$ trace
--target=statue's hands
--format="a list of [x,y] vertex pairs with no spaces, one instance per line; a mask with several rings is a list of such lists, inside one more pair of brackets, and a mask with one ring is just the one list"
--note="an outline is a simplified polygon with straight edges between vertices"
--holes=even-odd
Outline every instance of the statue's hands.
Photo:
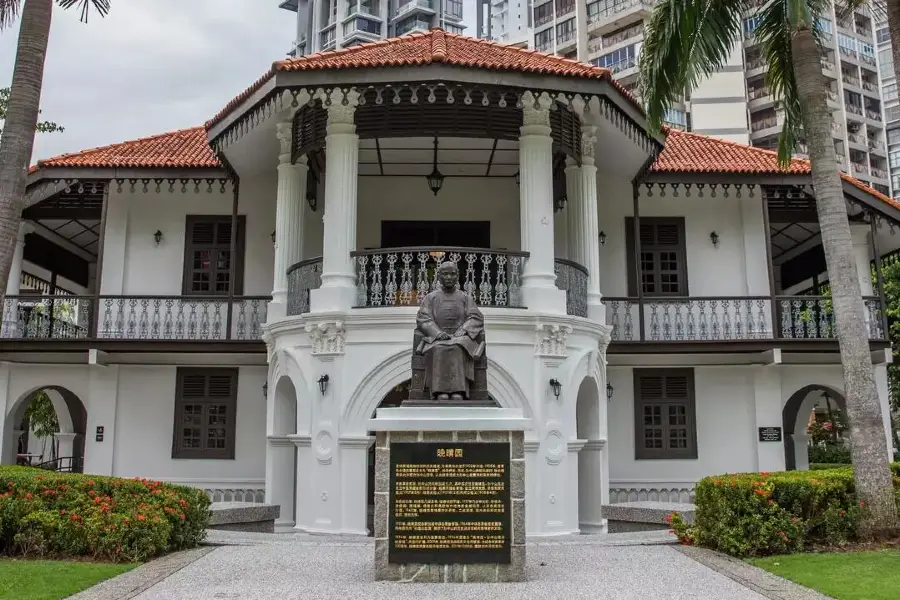
[[460,328],[454,333],[454,337],[462,337],[466,335],[466,331],[462,328]]
[[437,335],[435,339],[438,340],[448,340],[452,339],[450,335],[447,333],[442,331]]

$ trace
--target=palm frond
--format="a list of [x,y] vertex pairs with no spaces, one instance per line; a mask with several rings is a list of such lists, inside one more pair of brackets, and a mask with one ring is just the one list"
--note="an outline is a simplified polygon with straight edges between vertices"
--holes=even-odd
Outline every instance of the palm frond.
[[80,20],[87,23],[91,9],[96,10],[101,17],[105,17],[110,12],[110,0],[57,0],[60,7],[67,10],[73,6],[77,6],[81,13]]
[[666,109],[686,92],[695,88],[705,79],[724,65],[735,42],[739,39],[745,2],[741,0],[664,0],[655,7],[648,23],[640,61],[642,95],[651,127],[658,128],[662,122]]
[[862,8],[868,7],[872,13],[872,16],[879,20],[879,17],[886,18],[886,4],[888,0],[841,0],[835,2],[835,13],[838,18],[844,20],[852,17],[853,12]]
[[19,13],[22,0],[0,0],[0,31],[11,25],[16,19]]

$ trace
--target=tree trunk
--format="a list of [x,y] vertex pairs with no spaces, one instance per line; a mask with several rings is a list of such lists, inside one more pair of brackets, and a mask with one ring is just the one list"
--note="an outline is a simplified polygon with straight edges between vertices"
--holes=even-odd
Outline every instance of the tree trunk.
[[17,241],[19,227],[24,201],[27,173],[31,159],[38,117],[45,61],[52,15],[53,0],[26,0],[22,11],[17,51],[10,94],[5,121],[0,142],[0,299],[4,298]]
[[878,537],[900,530],[888,457],[885,426],[875,383],[858,273],[854,258],[849,221],[838,167],[834,159],[834,144],[831,125],[832,113],[826,102],[827,83],[821,69],[820,52],[810,29],[796,32],[792,44],[792,54],[810,160],[819,222],[831,289],[841,360],[857,496],[864,507],[859,533],[865,537]]

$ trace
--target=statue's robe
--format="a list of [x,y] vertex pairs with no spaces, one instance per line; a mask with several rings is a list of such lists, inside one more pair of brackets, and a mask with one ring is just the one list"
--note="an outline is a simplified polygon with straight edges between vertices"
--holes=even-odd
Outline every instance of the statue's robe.
[[[417,316],[417,327],[423,339],[417,351],[425,355],[425,384],[431,395],[460,393],[470,399],[470,390],[474,382],[474,361],[484,353],[484,343],[477,341],[484,330],[483,315],[474,301],[468,294],[457,289],[449,293],[439,289],[427,295],[420,306]],[[452,336],[450,340],[435,340],[442,331]]]

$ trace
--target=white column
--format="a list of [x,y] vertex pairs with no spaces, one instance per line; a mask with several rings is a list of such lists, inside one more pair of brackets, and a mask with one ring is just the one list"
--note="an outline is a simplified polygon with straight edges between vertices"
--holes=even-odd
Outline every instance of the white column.
[[809,437],[808,435],[799,433],[792,433],[786,435],[792,435],[795,457],[795,469],[799,471],[809,471],[809,466],[808,447]]
[[20,224],[17,237],[17,242],[15,248],[6,289],[6,295],[18,295],[20,290],[21,274],[22,268],[25,237],[27,230],[27,226],[24,222]]
[[[65,458],[74,457],[74,445],[75,439],[78,434],[71,432],[59,432],[54,435],[57,445],[57,458]],[[65,468],[69,467],[68,461],[65,461],[61,466]]]
[[349,310],[356,302],[356,275],[353,261],[350,254],[356,247],[358,166],[359,143],[354,117],[359,95],[355,90],[347,93],[345,105],[343,92],[336,89],[331,95],[331,105],[327,107],[328,115],[325,153],[326,157],[323,255],[322,284],[319,290],[314,290],[311,296],[312,312],[342,311]]
[[891,425],[890,392],[888,386],[887,365],[884,364],[874,365],[874,376],[880,404],[887,442],[888,456],[889,460],[893,460],[893,439]]
[[287,269],[300,260],[302,248],[302,238],[304,215],[303,207],[308,169],[306,156],[300,157],[295,165],[291,163],[292,138],[292,123],[288,121],[277,124],[277,131],[281,152],[279,156],[276,207],[274,272],[272,299],[267,314],[270,322],[285,315],[287,302]]
[[609,481],[606,464],[609,458],[605,456],[606,440],[586,440],[578,456],[578,526],[581,533],[606,533],[607,524],[602,515],[602,505],[609,502]]
[[546,93],[536,97],[529,92],[523,95],[523,124],[519,137],[520,178],[520,218],[522,250],[530,253],[523,270],[521,291],[524,304],[531,310],[553,313],[565,314],[565,292],[556,288],[554,266],[553,196],[552,179],[552,143],[549,111],[552,101]]
[[862,296],[873,296],[873,290],[870,265],[871,255],[871,247],[869,239],[870,235],[870,227],[867,223],[866,225],[851,225],[851,234],[853,253],[857,267],[861,292]]
[[374,444],[374,437],[367,436],[353,437],[347,437],[339,438],[341,478],[341,520],[340,533],[345,534],[364,536],[368,534],[367,523],[368,493],[367,487],[368,459],[369,448]]
[[17,424],[12,423],[12,416],[8,414],[12,404],[16,399],[9,399],[10,364],[6,362],[0,362],[0,464],[14,464],[14,430]]
[[602,303],[602,295],[600,291],[600,272],[598,210],[597,187],[597,171],[595,160],[596,126],[582,125],[581,200],[579,204],[581,213],[577,220],[580,226],[579,241],[581,242],[580,263],[587,268],[589,274],[587,290],[588,316],[605,324],[605,309]]
[[295,513],[294,509],[296,468],[295,463],[296,447],[291,435],[270,435],[267,442],[266,455],[266,503],[280,506],[279,516],[275,522],[276,532],[292,531],[295,525]]
[[307,435],[290,435],[296,449],[295,472],[295,530],[304,532],[312,525],[311,512],[314,490],[309,477],[312,461],[311,437]]
[[[758,429],[762,427],[782,427],[782,396],[780,374],[776,367],[766,366],[754,367],[752,378],[754,396],[755,418],[756,429],[753,434],[756,441],[757,457],[757,470],[763,472],[783,471],[785,467],[784,442],[759,442]],[[782,439],[793,431],[782,431]]]
[[[89,394],[85,407],[87,411],[87,426],[85,440],[84,472],[99,475],[114,475],[114,448],[119,376],[119,366],[89,366]],[[103,426],[103,441],[96,441],[96,430],[97,426]]]
[[580,239],[581,228],[578,221],[581,215],[581,205],[583,201],[581,168],[574,159],[568,158],[566,162],[566,193],[567,201],[566,205],[567,227],[567,259],[583,265],[582,248],[582,243]]

